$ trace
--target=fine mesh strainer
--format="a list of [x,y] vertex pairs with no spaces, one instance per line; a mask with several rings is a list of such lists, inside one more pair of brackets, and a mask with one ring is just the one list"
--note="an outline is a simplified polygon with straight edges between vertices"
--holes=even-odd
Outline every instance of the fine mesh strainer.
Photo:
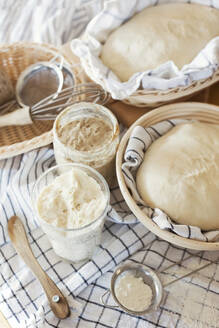
[[38,62],[28,67],[21,73],[18,79],[16,86],[16,99],[20,106],[32,106],[41,100],[57,92],[60,92],[63,86],[63,80],[64,82],[62,71],[59,66],[52,62]]
[[[70,86],[74,84],[73,72],[72,73],[64,67],[62,63],[54,62],[54,60],[46,61],[38,62],[27,67],[19,76],[17,81],[15,91],[10,80],[6,72],[0,70],[0,115],[11,112],[15,108],[19,106],[22,108],[28,106],[32,106],[41,100],[53,94],[59,93],[64,86]],[[10,115],[9,117],[9,126],[10,124]],[[3,118],[3,122],[5,121]]]
[[[216,263],[219,261],[219,257],[215,262],[210,262],[188,273],[165,284],[162,284],[156,272],[147,266],[143,264],[139,263],[133,263],[130,261],[120,265],[116,268],[111,278],[110,290],[108,289],[101,297],[101,301],[104,306],[112,308],[117,308],[119,307],[129,314],[137,316],[143,316],[149,313],[153,312],[157,310],[161,304],[163,299],[163,294],[164,288],[186,277],[207,267],[214,263]],[[135,278],[142,277],[144,283],[150,286],[152,293],[152,298],[150,306],[143,311],[133,311],[124,306],[118,299],[116,295],[116,288],[119,281],[125,274],[132,274]],[[165,271],[176,265],[180,264],[184,261],[190,258],[194,257],[194,255],[191,255],[186,258],[178,262],[172,264],[161,271],[159,271],[160,273]],[[110,292],[116,305],[111,305],[107,304],[106,297],[108,293],[109,296]],[[198,254],[202,252],[196,253]]]

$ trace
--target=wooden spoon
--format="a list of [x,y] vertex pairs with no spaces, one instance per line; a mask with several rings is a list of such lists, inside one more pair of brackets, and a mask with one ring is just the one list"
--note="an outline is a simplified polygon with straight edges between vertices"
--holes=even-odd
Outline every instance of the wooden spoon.
[[22,221],[16,216],[12,216],[8,222],[8,230],[9,236],[14,247],[17,252],[22,258],[25,263],[32,271],[39,280],[47,296],[51,309],[57,318],[63,319],[69,316],[70,312],[68,304],[65,298],[61,292],[55,284],[43,270],[39,264],[34,256],[29,244],[25,230]]

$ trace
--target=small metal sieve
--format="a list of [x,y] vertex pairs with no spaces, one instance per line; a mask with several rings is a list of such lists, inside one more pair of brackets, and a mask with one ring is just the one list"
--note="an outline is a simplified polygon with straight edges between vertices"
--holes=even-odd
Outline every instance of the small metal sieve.
[[62,71],[55,63],[47,62],[38,62],[26,68],[20,75],[17,82],[16,87],[16,99],[20,106],[32,106],[37,103],[41,100],[51,95],[52,94],[60,92],[63,86],[63,80],[64,82]]
[[[138,316],[142,316],[146,314],[157,310],[161,303],[163,295],[163,288],[160,280],[157,274],[150,268],[143,264],[139,264],[127,263],[129,264],[124,264],[117,267],[114,272],[111,279],[111,285],[110,290],[108,290],[102,295],[101,300],[104,305],[108,307],[113,307],[111,308],[119,307],[128,313],[134,315]],[[143,311],[133,311],[127,308],[119,302],[115,292],[116,286],[119,281],[125,274],[131,274],[137,278],[142,277],[144,283],[150,286],[152,290],[152,298],[151,305]],[[107,294],[111,293],[114,300],[118,305],[114,306],[115,305],[108,305],[104,300]]]
[[64,59],[62,55],[58,55],[49,61],[43,61],[35,63],[27,67],[19,76],[16,84],[15,93],[11,83],[6,73],[0,70],[0,110],[2,115],[9,111],[16,103],[22,107],[28,106],[30,107],[34,105],[43,99],[47,98],[48,96],[53,95],[53,99],[55,99],[57,94],[64,88],[71,87],[75,86],[75,80],[74,75],[70,68],[64,63]]
[[[188,272],[188,273],[165,284],[162,284],[156,272],[147,266],[143,264],[133,263],[127,263],[119,265],[115,270],[111,278],[111,283],[110,290],[108,289],[101,297],[101,301],[104,306],[112,308],[117,308],[119,307],[129,314],[137,316],[143,316],[149,313],[153,312],[157,310],[161,304],[163,297],[163,292],[164,288],[186,277],[207,267],[214,263],[218,262],[219,258],[214,262],[210,262],[192,271]],[[152,298],[151,305],[143,311],[133,311],[127,308],[121,304],[116,296],[116,291],[115,293],[116,286],[120,279],[127,273],[131,274],[135,277],[142,277],[145,284],[149,285],[152,290]],[[157,272],[163,272],[172,267],[180,264],[185,260],[186,260],[195,256],[191,255],[186,258],[178,262],[174,263],[167,267],[163,270]],[[113,299],[117,305],[108,305],[105,297],[111,293]]]

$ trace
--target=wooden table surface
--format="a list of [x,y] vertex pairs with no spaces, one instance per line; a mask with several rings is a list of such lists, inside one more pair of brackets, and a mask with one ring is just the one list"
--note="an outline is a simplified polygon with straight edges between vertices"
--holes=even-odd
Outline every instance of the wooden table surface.
[[[114,113],[115,113],[117,117],[120,121],[125,119],[126,120],[122,122],[126,125],[129,125],[139,117],[146,112],[145,111],[145,110],[141,108],[133,108],[132,106],[126,105],[122,103],[117,102],[113,105],[109,106]],[[193,97],[188,100],[190,101],[206,102],[208,103],[215,104],[219,106],[219,83],[217,83],[209,88],[208,90],[204,91],[203,90],[200,94]],[[0,327],[3,328],[12,328],[4,317],[2,313],[0,311]],[[69,45],[65,45],[62,47],[62,51],[63,50],[69,54],[70,52]],[[125,110],[126,111],[126,115],[124,115]],[[128,111],[128,116],[127,114]]]

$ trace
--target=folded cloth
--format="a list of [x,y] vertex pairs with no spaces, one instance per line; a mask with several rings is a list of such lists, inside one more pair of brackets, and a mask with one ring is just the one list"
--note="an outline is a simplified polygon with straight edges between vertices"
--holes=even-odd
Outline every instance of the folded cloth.
[[153,209],[148,206],[141,198],[138,192],[135,179],[136,174],[137,170],[143,161],[144,155],[148,148],[153,142],[155,140],[166,133],[175,125],[187,122],[189,120],[173,119],[171,120],[167,120],[145,128],[141,126],[136,126],[133,130],[130,137],[126,150],[125,149],[124,161],[122,165],[122,169],[125,181],[127,186],[131,191],[133,197],[136,202],[140,207],[143,212],[149,217],[162,229],[166,229],[171,231],[178,235],[186,238],[199,240],[204,241],[215,241],[219,239],[219,230],[206,232],[202,232],[200,228],[195,226],[191,226],[178,224],[175,224],[168,215],[161,210],[157,208]]
[[[124,0],[105,1],[105,8],[88,24],[82,39],[73,39],[71,43],[72,51],[80,58],[83,69],[91,79],[100,85],[111,94],[112,98],[121,100],[126,98],[132,94],[142,85],[143,89],[166,90],[170,88],[175,88],[181,86],[188,86],[194,81],[207,78],[212,75],[214,71],[218,68],[219,58],[218,50],[219,42],[219,37],[213,38],[195,58],[188,65],[184,65],[180,71],[173,62],[169,61],[152,70],[148,70],[144,72],[138,72],[131,76],[129,80],[125,82],[121,82],[115,74],[107,67],[103,63],[99,57],[104,43],[111,32],[129,19],[135,14],[147,7],[167,3],[173,1],[167,0],[166,1],[160,0],[154,1],[148,0],[132,1],[128,2]],[[180,2],[198,3],[203,4],[203,0],[181,0]],[[214,1],[205,4],[219,9],[219,5]]]
[[[74,265],[60,259],[54,252],[46,236],[39,227],[32,211],[31,194],[36,179],[46,170],[55,164],[54,155],[52,148],[42,148],[13,158],[0,161],[0,192],[1,196],[0,203],[0,276],[0,309],[13,328],[46,327],[69,327],[72,320],[80,314],[81,305],[75,298],[90,284],[106,272],[113,269],[119,263],[149,243],[156,237],[139,223],[134,225],[120,224],[115,223],[125,223],[136,222],[136,218],[131,213],[124,201],[117,185],[111,191],[111,206],[108,215],[109,221],[107,221],[104,228],[102,242],[92,260],[82,265]],[[62,321],[58,320],[51,311],[45,295],[39,283],[17,254],[10,242],[7,230],[7,222],[10,217],[16,214],[21,218],[26,228],[32,249],[39,263],[63,292],[67,298],[72,309],[70,318]]]

